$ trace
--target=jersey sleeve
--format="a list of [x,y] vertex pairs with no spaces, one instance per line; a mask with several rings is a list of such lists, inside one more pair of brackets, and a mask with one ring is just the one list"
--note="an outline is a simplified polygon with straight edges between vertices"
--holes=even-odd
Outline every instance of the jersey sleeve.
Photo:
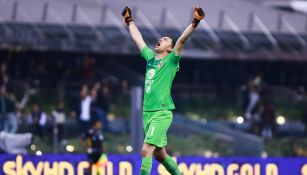
[[177,56],[176,56],[174,51],[172,51],[169,55],[169,60],[172,65],[177,67],[179,71],[179,63],[181,59],[182,56],[181,55]]
[[141,56],[147,61],[153,58],[154,58],[155,54],[148,46],[146,46],[142,49],[141,54]]

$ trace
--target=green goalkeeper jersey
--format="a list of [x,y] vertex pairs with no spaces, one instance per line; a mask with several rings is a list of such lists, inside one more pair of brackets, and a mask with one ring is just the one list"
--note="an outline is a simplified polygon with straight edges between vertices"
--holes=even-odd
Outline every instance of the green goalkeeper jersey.
[[143,58],[147,61],[146,70],[144,90],[144,94],[143,111],[171,110],[175,109],[175,107],[171,95],[171,91],[172,83],[177,71],[179,70],[179,63],[181,56],[176,56],[173,50],[169,55],[164,58],[159,60],[155,60],[155,53],[149,48],[146,45],[142,50],[141,54]]

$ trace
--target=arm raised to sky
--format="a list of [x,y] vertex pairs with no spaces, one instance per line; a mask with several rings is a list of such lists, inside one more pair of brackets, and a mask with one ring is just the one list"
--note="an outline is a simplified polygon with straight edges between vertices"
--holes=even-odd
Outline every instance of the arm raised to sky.
[[184,45],[187,40],[192,34],[194,30],[195,30],[198,25],[199,22],[205,17],[205,13],[202,9],[201,7],[197,6],[194,10],[194,19],[191,24],[187,27],[177,41],[174,47],[174,51],[176,56],[179,56],[182,52]]
[[135,24],[132,19],[132,14],[131,9],[127,6],[126,6],[122,13],[122,15],[124,18],[125,22],[129,28],[130,34],[132,38],[136,44],[140,52],[142,51],[142,50],[146,45],[142,36],[139,30]]

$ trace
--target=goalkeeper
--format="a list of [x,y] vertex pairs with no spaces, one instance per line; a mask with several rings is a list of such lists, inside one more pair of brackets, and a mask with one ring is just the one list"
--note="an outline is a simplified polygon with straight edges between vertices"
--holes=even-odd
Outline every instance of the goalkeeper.
[[129,28],[130,34],[140,52],[142,57],[147,61],[146,68],[143,109],[144,122],[145,138],[142,150],[142,163],[140,173],[140,175],[150,175],[152,164],[152,156],[161,163],[162,163],[169,173],[173,175],[181,175],[177,165],[166,152],[165,147],[167,144],[167,131],[171,124],[173,117],[172,110],[175,109],[170,93],[173,80],[179,68],[179,63],[184,45],[187,40],[191,35],[201,20],[206,16],[202,8],[197,6],[194,11],[194,19],[190,25],[185,30],[176,42],[171,37],[163,37],[158,40],[155,46],[154,50],[152,50],[146,45],[140,32],[133,21],[131,10],[128,6],[122,12],[125,22]]

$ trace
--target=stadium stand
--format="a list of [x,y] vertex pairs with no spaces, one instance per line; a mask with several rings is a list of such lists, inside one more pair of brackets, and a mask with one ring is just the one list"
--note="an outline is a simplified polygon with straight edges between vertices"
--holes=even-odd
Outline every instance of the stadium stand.
[[[146,40],[153,42],[158,37],[167,33],[175,37],[179,35],[185,24],[189,22],[190,16],[187,9],[192,9],[197,2],[207,10],[208,19],[190,42],[185,54],[191,58],[227,58],[256,59],[260,57],[264,59],[293,59],[298,60],[307,58],[305,50],[306,46],[306,28],[303,22],[297,21],[306,21],[304,14],[286,12],[248,1],[240,0],[233,1],[215,0],[200,2],[177,1],[174,7],[173,1],[169,0],[162,3],[144,1],[136,3],[132,1],[126,1],[134,8],[137,23],[141,26]],[[99,53],[115,53],[119,50],[124,54],[135,50],[129,36],[121,21],[120,12],[121,8],[126,5],[124,1],[72,1],[39,1],[35,0],[19,1],[6,1],[1,2],[1,31],[3,43],[2,47],[11,46],[39,50],[54,49],[76,51],[91,51]],[[218,5],[223,3],[225,6]]]

